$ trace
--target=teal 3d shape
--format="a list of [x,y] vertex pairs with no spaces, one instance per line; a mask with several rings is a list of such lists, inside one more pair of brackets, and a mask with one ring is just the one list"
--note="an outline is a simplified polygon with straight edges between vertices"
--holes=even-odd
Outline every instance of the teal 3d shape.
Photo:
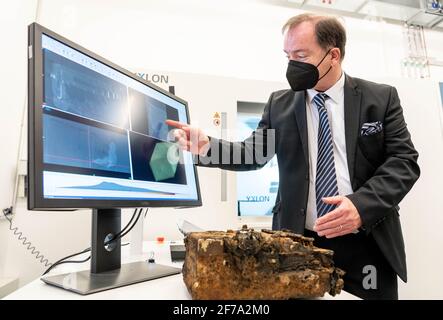
[[153,174],[156,181],[160,181],[172,178],[174,177],[177,169],[179,158],[179,150],[177,145],[173,143],[166,142],[156,143],[149,164]]

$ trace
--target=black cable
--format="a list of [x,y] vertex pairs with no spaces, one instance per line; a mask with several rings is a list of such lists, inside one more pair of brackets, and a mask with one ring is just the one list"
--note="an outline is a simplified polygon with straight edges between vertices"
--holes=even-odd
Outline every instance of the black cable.
[[[86,253],[91,251],[91,248],[88,248],[80,252],[73,254],[72,254],[61,259],[54,263],[53,264],[53,265],[44,272],[43,275],[45,275],[51,271],[52,269],[61,264],[68,263],[83,263],[88,261],[91,257],[90,255],[87,259],[79,261],[71,261],[73,260],[65,261],[65,260],[81,254]],[[126,244],[121,244],[122,247],[125,246],[129,245],[131,243],[124,243]]]
[[[111,239],[104,243],[104,245],[107,245],[117,240],[122,238],[127,234],[134,228],[138,221],[141,215],[142,209],[143,208],[140,208],[138,214],[138,215],[135,221],[129,228],[129,226],[133,220],[136,214],[137,210],[136,208],[132,217],[126,226]],[[128,229],[127,231],[124,230]]]
[[[126,228],[127,229],[134,219],[136,215],[137,209],[134,209],[134,212],[130,220],[124,228],[119,232],[115,235],[114,236],[114,237],[107,243],[104,244],[106,245],[120,238],[120,235],[125,232]],[[141,213],[142,209],[141,207],[139,210],[139,214]],[[133,228],[132,226],[131,228]]]
[[[136,220],[132,226],[125,232],[120,235],[119,238],[121,238],[123,237],[131,231],[135,226],[140,218],[142,211],[142,209],[140,209],[140,210],[136,219]],[[118,238],[113,238],[112,241],[114,241],[118,239]]]
[[[61,264],[70,263],[84,263],[90,260],[91,258],[91,256],[89,256],[85,259],[83,260],[73,261],[75,260],[63,261],[58,262],[57,266]],[[122,248],[124,246],[126,246],[130,244],[129,242],[127,243],[121,244]],[[86,251],[82,252],[77,254],[77,255],[79,254],[88,252],[89,251]]]
[[[141,215],[143,209],[141,207],[138,211],[137,220],[136,218],[135,222],[131,225],[137,213],[137,208],[136,208],[130,220],[124,228],[119,232],[111,239],[103,244],[107,245],[123,237],[132,230],[138,221]],[[75,256],[91,251],[91,247],[87,248],[82,251],[72,254],[61,259],[52,264],[43,274],[43,276],[50,272],[52,269],[59,265],[63,263],[69,263],[72,261],[64,261]],[[75,262],[75,261],[72,263],[81,263],[79,262]],[[90,259],[83,261],[85,262],[89,260]],[[127,245],[129,244],[124,244]]]
[[62,265],[60,264],[71,263],[83,263],[89,261],[91,258],[91,256],[87,256],[89,257],[83,260],[77,261],[71,260],[67,261],[63,261],[59,262],[57,266]]
[[59,265],[63,263],[67,263],[70,261],[64,261],[68,259],[84,253],[91,251],[91,248],[87,248],[82,251],[72,254],[61,259],[53,263],[43,274],[44,275],[45,275],[51,271],[54,268]]

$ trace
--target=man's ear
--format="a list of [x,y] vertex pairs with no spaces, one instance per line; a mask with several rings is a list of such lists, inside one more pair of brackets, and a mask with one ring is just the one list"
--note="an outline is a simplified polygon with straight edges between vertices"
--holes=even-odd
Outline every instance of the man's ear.
[[333,62],[334,60],[334,64],[340,64],[341,60],[341,52],[339,48],[332,48],[331,51],[331,58]]

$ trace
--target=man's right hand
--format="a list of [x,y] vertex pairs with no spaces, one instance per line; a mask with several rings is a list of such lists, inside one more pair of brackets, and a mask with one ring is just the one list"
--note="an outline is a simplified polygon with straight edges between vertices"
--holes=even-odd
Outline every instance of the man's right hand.
[[190,152],[195,155],[205,156],[209,150],[210,146],[209,141],[209,137],[199,128],[193,127],[183,123],[169,119],[164,122],[168,125],[177,128],[173,132],[173,136],[176,140],[182,150],[190,151]]

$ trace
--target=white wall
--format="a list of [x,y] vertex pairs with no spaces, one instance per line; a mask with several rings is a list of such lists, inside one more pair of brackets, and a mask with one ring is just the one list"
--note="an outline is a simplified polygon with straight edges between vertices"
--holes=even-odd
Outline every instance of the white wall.
[[[27,24],[31,21],[35,20],[37,1],[22,1],[6,1],[2,2],[0,12],[0,31],[2,42],[2,49],[0,55],[0,67],[1,73],[0,84],[1,88],[0,93],[0,108],[1,112],[0,121],[0,148],[2,155],[0,170],[0,209],[11,206],[12,188],[14,181],[14,170],[16,162],[18,143],[18,134],[21,118],[21,114],[25,102],[27,58]],[[7,244],[8,237],[7,226],[0,218],[0,278],[3,274],[4,268],[4,264],[6,260]]]
[[412,136],[414,144],[419,152],[419,163],[421,170],[421,177],[411,191],[400,204],[400,214],[405,241],[408,269],[408,284],[399,282],[399,293],[401,299],[442,299],[443,295],[439,287],[443,282],[443,276],[436,266],[443,263],[443,257],[438,253],[443,242],[443,215],[443,204],[441,200],[441,182],[443,178],[443,169],[441,165],[441,159],[443,159],[443,112],[437,82],[429,80],[410,80],[394,78],[385,78],[381,80],[395,86],[398,90],[404,111],[405,118]]
[[[134,71],[159,70],[173,71],[178,90],[176,94],[191,98],[191,118],[207,125],[212,110],[225,111],[223,96],[227,96],[225,85],[216,89],[216,100],[207,100],[197,94],[180,73],[208,74],[228,77],[274,81],[269,90],[285,82],[286,60],[282,51],[281,25],[291,16],[301,11],[255,1],[141,0],[40,0],[37,21],[55,31],[118,64]],[[401,297],[441,297],[431,278],[434,274],[423,258],[437,266],[443,263],[435,245],[442,239],[429,233],[432,225],[442,226],[435,214],[442,211],[428,190],[437,185],[434,170],[438,167],[428,140],[441,141],[435,112],[439,109],[439,101],[422,106],[423,91],[409,89],[420,88],[428,93],[438,80],[443,81],[443,67],[433,67],[431,76],[434,82],[394,80],[401,75],[400,60],[403,55],[401,26],[346,18],[345,22],[348,33],[348,43],[344,68],[350,75],[374,79],[393,77],[389,82],[398,85],[415,143],[421,152],[423,177],[402,205],[402,216],[408,250],[408,257],[411,282],[401,288]],[[8,38],[12,46],[1,52],[0,64],[3,76],[0,80],[0,87],[9,89],[0,91],[1,105],[0,150],[5,150],[0,169],[0,202],[2,208],[10,205],[20,118],[26,87],[26,26],[35,16],[37,1],[2,0],[0,27],[2,39]],[[31,214],[19,208],[15,222],[51,260],[87,246],[89,241],[90,217],[89,213]],[[225,228],[235,220],[231,212],[232,202],[224,204],[219,201],[219,172],[208,169],[199,169],[205,205],[186,214],[192,221],[209,228],[214,227]],[[19,274],[22,284],[38,276],[42,269],[6,230],[5,222],[0,220],[0,274]],[[167,209],[154,209],[146,225],[146,237],[152,238],[160,234],[172,238],[179,236],[175,228],[175,220],[184,213]],[[442,59],[443,45],[442,32],[426,31],[429,56]],[[232,193],[236,188],[230,173],[228,181]],[[257,91],[257,99],[268,94],[265,90]],[[200,76],[194,76],[194,83],[201,81]],[[225,83],[221,77],[213,83]],[[233,122],[233,111],[228,121]],[[248,94],[254,95],[251,87]],[[432,121],[432,128],[426,125]]]
[[443,295],[439,289],[439,284],[443,283],[443,275],[437,271],[434,262],[438,264],[443,262],[442,255],[434,255],[443,242],[443,218],[442,213],[443,209],[441,180],[443,182],[443,169],[441,165],[441,159],[443,159],[443,123],[441,99],[437,91],[429,88],[435,88],[435,82],[417,82],[413,84],[416,91],[429,95],[424,99],[422,95],[411,93],[411,83],[398,84],[399,91],[403,98],[404,103],[410,107],[404,110],[407,117],[408,115],[410,129],[415,135],[414,139],[421,156],[419,161],[422,171],[421,177],[410,196],[404,200],[403,207],[408,209],[403,217],[403,223],[404,231],[407,236],[409,272],[411,276],[409,286],[405,286],[403,291],[406,297],[410,298],[417,297],[425,297],[442,299]]

